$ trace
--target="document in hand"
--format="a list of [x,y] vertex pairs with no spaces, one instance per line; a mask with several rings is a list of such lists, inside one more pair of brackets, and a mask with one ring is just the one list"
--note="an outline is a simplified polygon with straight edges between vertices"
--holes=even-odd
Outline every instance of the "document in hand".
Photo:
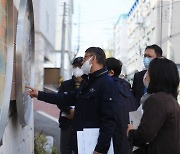
[[[97,141],[99,134],[99,128],[86,128],[88,129],[83,129],[83,131],[78,131],[77,133],[78,149],[78,154],[93,154],[93,152],[97,143]],[[107,154],[114,154],[113,148],[113,144],[111,139],[111,144],[109,150]]]
[[[63,117],[67,117],[68,115],[68,113],[64,112],[62,112],[61,115]],[[73,109],[76,107],[74,106],[69,106]]]
[[[129,112],[129,116],[130,122],[134,127],[136,129],[137,129],[140,123],[143,113],[142,109],[138,109],[137,111]],[[137,150],[139,147],[134,146],[133,149],[133,151]]]
[[131,123],[133,125],[136,130],[138,126],[139,126],[141,118],[142,118],[143,113],[144,112],[140,109],[137,110],[132,112],[129,112],[130,125]]

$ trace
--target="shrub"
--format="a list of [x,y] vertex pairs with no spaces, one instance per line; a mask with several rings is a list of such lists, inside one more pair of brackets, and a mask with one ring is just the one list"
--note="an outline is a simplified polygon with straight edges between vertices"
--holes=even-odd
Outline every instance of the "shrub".
[[[47,143],[45,142],[47,142],[46,137],[46,135],[41,131],[40,133],[36,133],[34,137],[34,153],[37,154],[50,154],[44,149],[46,148],[44,148]],[[57,154],[57,149],[53,146],[51,150],[52,150],[52,154]]]

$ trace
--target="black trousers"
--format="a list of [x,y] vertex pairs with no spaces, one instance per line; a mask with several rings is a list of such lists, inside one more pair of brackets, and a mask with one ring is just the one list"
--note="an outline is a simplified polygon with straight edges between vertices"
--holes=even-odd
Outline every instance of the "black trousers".
[[67,127],[65,128],[61,128],[60,131],[61,131],[60,134],[60,153],[63,154],[72,154],[71,150],[70,149],[69,142],[71,134],[72,126],[73,125],[67,125]]

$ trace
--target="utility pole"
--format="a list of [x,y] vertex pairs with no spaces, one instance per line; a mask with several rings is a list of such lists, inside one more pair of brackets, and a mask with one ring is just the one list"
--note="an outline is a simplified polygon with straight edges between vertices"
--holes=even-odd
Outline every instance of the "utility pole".
[[160,1],[157,1],[157,18],[158,16],[157,21],[157,25],[156,26],[158,30],[157,29],[158,32],[157,39],[157,43],[161,48],[162,46],[162,25],[163,11],[163,4],[162,0],[158,0]]
[[78,40],[77,53],[75,54],[78,54],[80,47],[80,7],[79,7],[78,20]]
[[171,33],[172,29],[172,20],[173,14],[172,16],[173,6],[173,0],[170,1],[169,9],[169,13],[168,28],[168,34],[167,38],[168,36],[167,43],[167,58],[172,59],[170,60],[174,60],[174,55],[173,54],[175,53],[171,53],[174,51],[172,49],[171,51],[172,46],[171,39],[171,35],[172,31]]
[[68,30],[67,35],[68,33],[68,44],[67,42],[68,48],[67,47],[68,51],[70,62],[72,58],[71,54],[72,50],[71,51],[71,46],[72,42],[71,44],[72,40],[72,8],[71,8],[73,4],[72,3],[74,2],[70,1],[69,1],[68,16],[68,25],[67,26]]
[[63,8],[63,12],[62,27],[62,31],[61,46],[61,52],[60,50],[61,54],[59,55],[61,55],[61,59],[60,74],[60,78],[64,78],[64,60],[65,46],[65,17],[66,3],[64,2]]

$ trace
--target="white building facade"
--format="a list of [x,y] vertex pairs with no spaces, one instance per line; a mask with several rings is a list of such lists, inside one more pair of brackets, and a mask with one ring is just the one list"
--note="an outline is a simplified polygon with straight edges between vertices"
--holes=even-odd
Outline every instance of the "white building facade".
[[72,28],[73,20],[72,22],[73,8],[73,0],[60,0],[58,1],[57,2],[57,10],[56,29],[56,44],[55,49],[56,47],[57,56],[58,62],[59,60],[58,66],[61,70],[60,75],[65,80],[70,79],[72,75],[71,70],[71,62],[74,57],[74,53],[71,48],[72,48]]
[[115,50],[114,51],[113,56],[116,57],[122,61],[123,65],[122,70],[122,74],[126,74],[126,65],[127,59],[128,55],[127,57],[128,47],[128,37],[127,33],[128,23],[128,15],[126,14],[121,14],[114,28],[115,32],[114,39],[114,46]]
[[34,12],[35,20],[34,18],[35,26],[35,74],[35,86],[39,89],[43,89],[44,80],[44,67],[56,67],[57,63],[56,58],[55,46],[56,30],[56,11],[57,1],[55,0],[33,0]]
[[[125,75],[127,75],[129,79],[132,79],[135,72],[144,69],[143,62],[143,57],[144,51],[147,45],[157,44],[162,47],[164,56],[174,61],[178,64],[180,63],[180,54],[177,49],[180,49],[180,44],[178,43],[180,40],[180,29],[178,28],[180,25],[178,10],[180,7],[180,1],[164,0],[135,0],[134,4],[128,13],[125,24],[122,22],[122,18],[118,23],[122,26],[119,26],[119,30],[115,28],[115,31],[120,31],[119,33],[115,33],[115,36],[121,33],[126,33],[128,38],[126,43],[115,40],[115,46],[124,46],[128,49],[122,51],[122,47],[118,49],[115,48],[115,55],[123,55],[117,57],[121,60],[122,56],[126,56],[126,58],[122,60],[126,70]],[[127,39],[125,35],[120,35],[119,37]],[[124,26],[127,26],[126,31],[125,30]],[[118,28],[117,26],[114,27]]]

